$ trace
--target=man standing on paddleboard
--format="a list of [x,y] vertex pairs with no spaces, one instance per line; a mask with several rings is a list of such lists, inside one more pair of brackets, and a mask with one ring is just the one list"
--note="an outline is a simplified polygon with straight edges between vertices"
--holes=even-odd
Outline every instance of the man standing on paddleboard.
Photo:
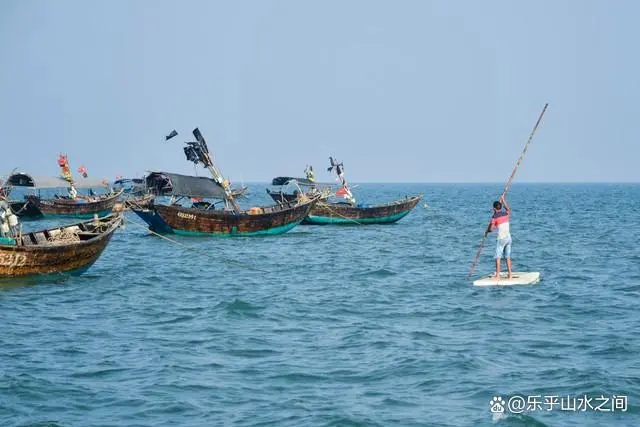
[[497,281],[500,277],[501,259],[504,254],[508,271],[508,279],[512,279],[511,247],[512,239],[511,239],[509,222],[511,211],[503,195],[499,201],[493,202],[493,214],[492,219],[486,233],[492,232],[495,228],[498,230],[496,251],[495,254],[496,270],[495,275]]

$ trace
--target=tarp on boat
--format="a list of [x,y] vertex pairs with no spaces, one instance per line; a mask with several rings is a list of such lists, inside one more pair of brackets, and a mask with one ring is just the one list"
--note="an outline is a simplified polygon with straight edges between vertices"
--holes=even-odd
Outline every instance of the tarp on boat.
[[[67,188],[71,185],[69,182],[59,177],[36,176],[25,173],[14,173],[7,178],[6,185],[10,186],[21,187],[48,188]],[[77,188],[102,188],[106,187],[104,180],[85,178],[80,178],[74,181],[74,186]]]
[[125,193],[130,194],[134,194],[141,195],[146,193],[147,187],[146,189],[145,179],[141,178],[121,178],[113,182],[113,189],[123,189]]
[[155,194],[165,196],[174,196],[193,197],[225,199],[225,192],[223,188],[212,179],[207,177],[198,177],[165,172],[150,172],[146,179],[146,184]]
[[145,181],[141,178],[122,178],[115,181],[114,181],[113,185],[119,185],[123,186],[127,184],[136,184],[143,185]]
[[306,186],[315,186],[316,184],[315,182],[310,180],[306,178],[286,177],[277,177],[272,180],[272,186],[282,186],[286,185],[292,181],[296,181],[299,185]]

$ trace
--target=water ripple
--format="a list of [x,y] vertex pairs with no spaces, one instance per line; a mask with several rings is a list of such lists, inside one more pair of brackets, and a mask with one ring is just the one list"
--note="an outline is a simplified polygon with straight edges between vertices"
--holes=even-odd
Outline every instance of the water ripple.
[[[541,271],[543,280],[536,286],[487,289],[473,288],[465,277],[487,219],[488,204],[500,190],[499,185],[398,185],[359,186],[359,197],[366,201],[387,200],[406,193],[424,193],[429,208],[421,206],[393,227],[298,227],[285,236],[265,239],[222,239],[174,238],[207,255],[184,251],[133,226],[118,232],[100,260],[82,277],[1,281],[0,296],[3,330],[0,339],[0,425],[23,426],[207,426],[218,425],[249,426],[563,426],[640,425],[640,340],[640,262],[638,213],[640,206],[639,185],[514,185],[510,197],[513,208],[514,262],[518,270]],[[493,419],[488,402],[494,396],[537,394],[578,395],[628,395],[628,412],[611,414],[598,413],[536,412]],[[490,272],[492,244],[490,240],[477,271]],[[251,205],[270,203],[267,194],[256,184]],[[215,260],[243,261],[267,272],[258,272]]]

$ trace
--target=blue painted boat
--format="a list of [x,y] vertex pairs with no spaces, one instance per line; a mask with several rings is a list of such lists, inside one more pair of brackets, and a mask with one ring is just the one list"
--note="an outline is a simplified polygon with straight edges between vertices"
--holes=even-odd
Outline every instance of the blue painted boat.
[[304,221],[303,224],[326,225],[332,224],[349,225],[382,224],[388,224],[396,222],[404,217],[411,212],[422,198],[422,194],[384,204],[361,206],[348,203],[334,203],[322,200],[317,203]]

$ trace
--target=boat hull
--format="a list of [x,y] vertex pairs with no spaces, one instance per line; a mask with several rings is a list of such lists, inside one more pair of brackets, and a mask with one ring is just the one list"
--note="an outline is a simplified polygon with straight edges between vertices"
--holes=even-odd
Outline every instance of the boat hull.
[[232,212],[217,210],[208,210],[175,206],[159,205],[151,204],[145,209],[131,208],[135,213],[150,226],[150,230],[162,234],[174,234],[192,236],[252,236],[281,234],[290,230],[300,223],[308,214],[318,199],[312,199],[302,203],[279,206],[264,207],[262,213],[248,213],[251,211],[244,211],[238,214]]
[[35,196],[27,196],[24,202],[11,202],[12,209],[16,215],[22,218],[28,218],[35,219],[52,217],[87,219],[92,219],[95,215],[102,216],[110,215],[123,190],[120,191],[107,197],[103,197],[96,201],[86,202],[79,203],[77,200],[65,199],[41,199]]
[[89,219],[94,217],[95,215],[102,216],[108,215],[113,209],[123,190],[121,190],[117,193],[94,201],[80,203],[76,200],[64,199],[48,199],[44,200],[34,196],[27,196],[27,202],[33,205],[33,210],[37,209],[43,217],[63,217],[83,219]]
[[[100,233],[92,232],[92,225],[86,226],[75,225],[40,231],[24,235],[20,245],[0,245],[0,277],[4,278],[63,273],[74,275],[80,274],[85,271],[96,262],[111,239],[113,234],[122,222],[122,217],[117,215],[100,219],[99,223],[103,229]],[[81,226],[75,230],[84,235],[85,240],[63,243],[46,243],[46,236],[53,236],[54,231],[74,227]],[[90,221],[86,223],[94,223]]]
[[273,200],[278,203],[283,203],[292,202],[296,200],[296,195],[294,194],[290,194],[279,191],[272,191],[268,189],[266,191]]
[[10,207],[12,211],[15,215],[19,217],[23,220],[27,219],[29,220],[36,219],[40,219],[44,217],[43,213],[40,210],[32,201],[26,200],[22,201],[18,200],[19,201],[10,201]]
[[398,221],[407,215],[418,203],[423,196],[419,195],[396,201],[382,205],[367,207],[359,207],[346,204],[321,201],[316,204],[304,221],[304,224],[323,225],[335,224],[340,225],[389,224]]
[[145,195],[143,196],[138,196],[125,198],[124,200],[117,202],[114,206],[112,210],[114,212],[123,212],[131,210],[132,207],[136,207],[140,209],[144,209],[153,201],[154,197],[153,195]]

